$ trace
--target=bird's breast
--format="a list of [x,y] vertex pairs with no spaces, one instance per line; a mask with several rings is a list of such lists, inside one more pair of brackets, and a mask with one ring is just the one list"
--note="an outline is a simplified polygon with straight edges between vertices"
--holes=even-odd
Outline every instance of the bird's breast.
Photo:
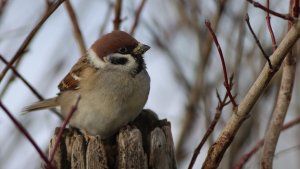
[[129,74],[121,72],[100,72],[93,77],[94,79],[90,78],[90,81],[86,81],[86,83],[82,85],[78,91],[81,96],[77,111],[72,118],[71,121],[75,127],[82,128],[93,134],[99,134],[102,136],[107,136],[112,134],[121,127],[136,117],[142,110],[147,100],[150,88],[150,79],[146,71],[142,71],[134,77]]

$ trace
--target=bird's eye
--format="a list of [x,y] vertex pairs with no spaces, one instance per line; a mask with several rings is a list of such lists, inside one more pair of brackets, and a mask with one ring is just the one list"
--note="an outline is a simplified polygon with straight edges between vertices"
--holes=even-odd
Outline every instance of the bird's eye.
[[118,51],[119,53],[124,54],[128,52],[128,49],[125,47],[121,47],[123,48],[119,48]]

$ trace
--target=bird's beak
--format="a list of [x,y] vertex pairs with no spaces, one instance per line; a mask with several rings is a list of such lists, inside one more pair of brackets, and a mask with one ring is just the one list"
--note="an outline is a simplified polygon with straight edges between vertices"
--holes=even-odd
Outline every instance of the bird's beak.
[[133,54],[136,55],[142,55],[143,54],[150,49],[150,46],[140,43],[139,43],[137,47],[135,49],[134,47]]

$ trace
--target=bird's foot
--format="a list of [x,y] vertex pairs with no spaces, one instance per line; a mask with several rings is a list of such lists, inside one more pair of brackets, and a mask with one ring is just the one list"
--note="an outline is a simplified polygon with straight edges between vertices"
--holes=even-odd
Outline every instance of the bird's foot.
[[82,130],[83,135],[86,141],[87,142],[89,142],[93,137],[94,139],[94,136],[89,134],[87,131],[88,130],[83,129],[85,130]]

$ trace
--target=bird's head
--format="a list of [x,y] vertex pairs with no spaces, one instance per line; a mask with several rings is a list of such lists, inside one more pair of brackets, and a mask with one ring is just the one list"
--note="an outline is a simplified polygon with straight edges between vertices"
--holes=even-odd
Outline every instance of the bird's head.
[[145,68],[145,64],[144,60],[143,55],[146,51],[150,49],[150,47],[137,41],[136,39],[127,33],[122,31],[114,31],[105,35],[99,39],[93,44],[89,50],[87,55],[89,62],[97,68],[102,69],[114,69],[116,70],[127,71],[131,73],[137,74]]

